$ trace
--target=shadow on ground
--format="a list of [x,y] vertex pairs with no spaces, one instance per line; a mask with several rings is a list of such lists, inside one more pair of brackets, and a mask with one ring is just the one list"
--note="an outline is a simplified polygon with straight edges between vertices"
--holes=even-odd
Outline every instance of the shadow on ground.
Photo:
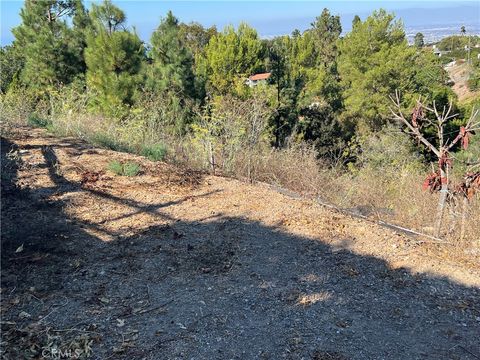
[[[51,357],[54,350],[73,351],[99,359],[408,359],[480,359],[480,289],[463,286],[444,278],[412,273],[406,269],[391,269],[382,259],[354,254],[344,247],[335,248],[322,242],[293,235],[244,219],[219,216],[202,222],[188,223],[162,214],[162,209],[180,204],[176,202],[146,206],[138,202],[128,201],[134,215],[139,211],[153,212],[170,221],[167,225],[152,226],[132,236],[112,233],[116,240],[106,243],[92,235],[86,229],[93,227],[102,232],[101,225],[81,224],[65,215],[65,202],[41,200],[32,190],[16,188],[18,167],[23,165],[15,155],[15,145],[2,139],[2,355],[8,359]],[[66,180],[55,171],[55,149],[45,148],[42,152],[55,188],[51,191],[91,191]],[[112,200],[126,202],[107,194],[96,193]]]

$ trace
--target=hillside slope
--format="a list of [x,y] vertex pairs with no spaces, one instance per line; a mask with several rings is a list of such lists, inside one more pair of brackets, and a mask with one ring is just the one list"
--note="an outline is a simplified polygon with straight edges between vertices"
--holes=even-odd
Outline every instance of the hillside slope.
[[469,65],[465,61],[460,63],[455,63],[445,68],[454,84],[453,83],[452,89],[457,95],[459,100],[461,102],[480,97],[480,91],[473,91],[469,90],[467,83],[470,75],[470,69]]
[[[208,176],[160,163],[152,163],[139,157],[95,148],[73,138],[55,139],[42,131],[23,128],[2,141],[2,356],[9,359],[52,354],[56,349],[74,351],[98,359],[300,359],[474,359],[480,356],[480,269],[475,262],[459,264],[443,256],[449,249],[421,244],[380,227],[323,209],[312,201],[285,196],[262,184],[252,185],[230,179]],[[138,161],[142,166],[142,174],[132,178],[116,176],[104,170],[112,159]]]

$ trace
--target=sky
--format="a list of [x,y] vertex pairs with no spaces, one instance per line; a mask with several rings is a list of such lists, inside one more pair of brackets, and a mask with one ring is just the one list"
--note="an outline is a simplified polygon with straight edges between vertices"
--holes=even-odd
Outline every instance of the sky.
[[[169,9],[183,22],[198,22],[205,26],[217,25],[218,30],[229,24],[236,25],[244,21],[256,28],[262,38],[267,38],[279,35],[290,34],[294,29],[305,30],[326,6],[334,14],[341,16],[344,31],[350,31],[352,18],[356,13],[363,19],[376,9],[383,8],[394,13],[403,20],[408,33],[421,29],[428,31],[456,32],[464,24],[470,33],[480,33],[480,1],[429,0],[419,1],[395,1],[391,0],[381,1],[303,1],[178,1],[112,0],[127,14],[127,22],[130,27],[134,27],[141,38],[148,42],[151,34],[158,25],[161,18]],[[20,23],[19,13],[24,1],[0,0],[1,24],[0,43],[5,46],[13,41],[11,29]],[[90,6],[93,1],[86,1],[86,7]]]

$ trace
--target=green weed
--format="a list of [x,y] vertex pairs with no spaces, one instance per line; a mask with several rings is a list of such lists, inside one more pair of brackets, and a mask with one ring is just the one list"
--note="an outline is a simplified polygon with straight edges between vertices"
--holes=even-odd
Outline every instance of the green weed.
[[109,170],[117,175],[123,175],[123,164],[118,161],[114,160],[115,161],[111,161],[108,165],[108,170]]
[[52,126],[51,122],[50,121],[46,119],[41,117],[34,113],[30,113],[32,114],[29,114],[27,120],[27,124],[33,127],[40,128],[48,128]]
[[123,173],[125,176],[132,177],[138,175],[140,171],[140,165],[136,163],[132,162],[127,162],[127,163],[123,165]]
[[109,170],[115,174],[121,176],[126,176],[131,177],[135,176],[139,174],[141,169],[139,164],[138,164],[134,162],[130,162],[122,163],[116,160],[112,161],[108,164],[108,170]]
[[141,154],[149,159],[149,160],[154,161],[161,161],[165,158],[167,150],[165,145],[161,143],[156,143],[158,144],[148,145],[143,145],[141,149]]

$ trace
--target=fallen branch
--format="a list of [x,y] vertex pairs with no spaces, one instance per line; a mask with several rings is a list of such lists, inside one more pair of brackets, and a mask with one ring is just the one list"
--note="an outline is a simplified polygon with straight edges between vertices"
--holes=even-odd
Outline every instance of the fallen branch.
[[395,230],[399,231],[406,235],[412,235],[419,236],[430,239],[429,241],[423,240],[420,242],[425,242],[447,244],[454,244],[437,237],[423,233],[419,232],[415,230],[404,227],[398,225],[392,224],[382,220],[374,220],[366,216],[349,211],[327,203],[323,202],[317,198],[316,201],[320,205],[332,209],[340,213],[356,218],[368,221],[368,222],[372,223]]
[[[416,239],[416,241],[426,243],[435,243],[453,245],[453,243],[444,240],[438,237],[419,232],[415,230],[404,227],[398,225],[392,224],[382,220],[374,220],[368,217],[336,206],[323,201],[318,197],[314,199],[318,205],[328,208],[342,214],[350,216],[359,219],[367,221],[374,224],[394,230],[399,231],[404,234],[412,238],[418,236],[423,237],[430,240],[420,240]],[[275,185],[271,185],[267,184],[271,188],[280,193],[291,198],[296,199],[306,199],[299,194],[292,191]]]

